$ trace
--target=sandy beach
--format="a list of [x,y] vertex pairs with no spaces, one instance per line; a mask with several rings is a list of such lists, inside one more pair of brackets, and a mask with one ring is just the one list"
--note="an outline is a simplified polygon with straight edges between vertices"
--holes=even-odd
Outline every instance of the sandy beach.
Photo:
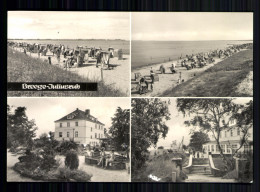
[[[186,81],[194,77],[195,76],[199,75],[207,69],[215,65],[221,61],[223,60],[223,58],[219,59],[220,58],[214,58],[216,62],[209,64],[208,64],[202,68],[196,68],[189,70],[188,71],[185,67],[181,67],[181,63],[180,65],[177,61],[173,61],[152,65],[151,65],[136,69],[132,70],[131,76],[131,80],[133,83],[134,77],[134,73],[139,72],[143,75],[150,75],[150,70],[152,66],[153,71],[159,76],[159,81],[154,83],[153,86],[153,91],[145,94],[140,95],[138,91],[136,89],[136,85],[138,84],[131,84],[131,95],[134,97],[150,97],[161,96],[161,94],[165,91],[174,87],[178,86],[178,80],[180,77]],[[173,74],[170,70],[170,66],[175,62],[176,66],[177,73]],[[165,74],[161,74],[159,70],[159,69],[162,64],[166,69]],[[150,85],[149,88],[150,90]]]
[[[118,66],[111,70],[107,70],[105,66],[104,68],[103,73],[103,78],[104,84],[111,87],[115,89],[118,89],[128,97],[130,93],[129,88],[129,82],[130,76],[129,78],[130,64],[130,56],[128,55],[123,55],[123,60],[118,60],[118,57],[110,58],[109,63],[113,65],[118,65]],[[96,60],[91,58],[89,58],[83,65],[83,66],[76,68],[75,67],[69,68],[67,70],[89,79],[94,82],[102,81],[101,80],[101,67],[97,68],[96,67]],[[54,57],[51,52],[47,52],[46,56],[40,56],[40,59],[45,60],[48,64],[48,56],[51,56],[51,60],[52,64],[60,67],[63,68],[63,60],[67,60],[65,59],[64,58],[61,54],[60,63],[58,61],[55,55]],[[31,53],[27,52],[27,55],[29,55],[34,58],[39,58],[38,54],[36,53]],[[22,52],[22,49],[18,48],[14,49]]]

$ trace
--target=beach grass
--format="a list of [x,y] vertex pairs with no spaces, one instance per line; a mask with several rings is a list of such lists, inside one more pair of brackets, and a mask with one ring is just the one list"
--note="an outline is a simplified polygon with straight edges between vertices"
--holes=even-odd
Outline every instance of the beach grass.
[[[82,83],[91,82],[95,82],[95,80],[91,80],[87,78],[82,77],[77,74],[64,70],[57,66],[48,64],[48,62],[37,58],[33,58],[20,52],[14,50],[8,47],[8,55],[7,78],[7,82],[34,82],[49,83],[47,82],[64,83],[80,82]],[[8,96],[81,96],[106,97],[110,96],[116,97],[127,96],[119,90],[118,90],[106,85],[102,82],[98,82],[98,91],[8,91]]]
[[230,97],[228,96],[235,97],[239,97],[252,96],[252,94],[244,93],[240,93],[236,92],[237,87],[247,76],[253,69],[253,49],[242,51],[224,60],[210,68],[205,71],[199,75],[177,86],[170,90],[166,90],[161,96],[188,97]]

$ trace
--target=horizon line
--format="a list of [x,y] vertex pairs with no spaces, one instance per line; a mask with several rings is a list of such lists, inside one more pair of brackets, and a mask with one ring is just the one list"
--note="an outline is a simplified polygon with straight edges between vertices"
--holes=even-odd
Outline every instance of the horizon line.
[[133,40],[133,39],[130,41],[254,41],[252,40],[245,40],[241,39],[235,40]]
[[120,40],[125,41],[129,41],[131,40],[123,39],[97,39],[89,38],[91,39],[77,38],[74,39],[70,38],[57,39],[53,38],[42,38],[44,39],[36,38],[31,39],[25,38],[7,38],[7,40]]

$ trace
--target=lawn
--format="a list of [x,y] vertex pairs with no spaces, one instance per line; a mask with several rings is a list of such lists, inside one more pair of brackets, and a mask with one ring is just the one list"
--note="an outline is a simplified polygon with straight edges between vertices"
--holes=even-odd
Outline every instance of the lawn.
[[177,96],[196,97],[226,97],[230,96],[235,97],[248,96],[252,96],[253,92],[249,95],[245,93],[237,93],[236,90],[238,85],[246,78],[250,71],[253,71],[253,49],[242,51],[224,60],[219,63],[208,69],[199,76],[197,76],[189,80],[170,90],[165,91],[162,95],[165,96],[172,96],[179,97]]

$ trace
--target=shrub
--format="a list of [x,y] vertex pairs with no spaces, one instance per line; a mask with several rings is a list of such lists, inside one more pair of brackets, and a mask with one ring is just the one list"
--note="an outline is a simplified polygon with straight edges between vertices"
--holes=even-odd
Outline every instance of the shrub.
[[77,169],[79,165],[79,159],[76,151],[75,150],[71,150],[66,154],[65,163],[66,167],[70,168],[72,170]]
[[58,177],[63,181],[74,181],[83,182],[90,181],[90,180],[92,176],[92,175],[80,170],[72,170],[68,168],[59,168],[58,173]]

